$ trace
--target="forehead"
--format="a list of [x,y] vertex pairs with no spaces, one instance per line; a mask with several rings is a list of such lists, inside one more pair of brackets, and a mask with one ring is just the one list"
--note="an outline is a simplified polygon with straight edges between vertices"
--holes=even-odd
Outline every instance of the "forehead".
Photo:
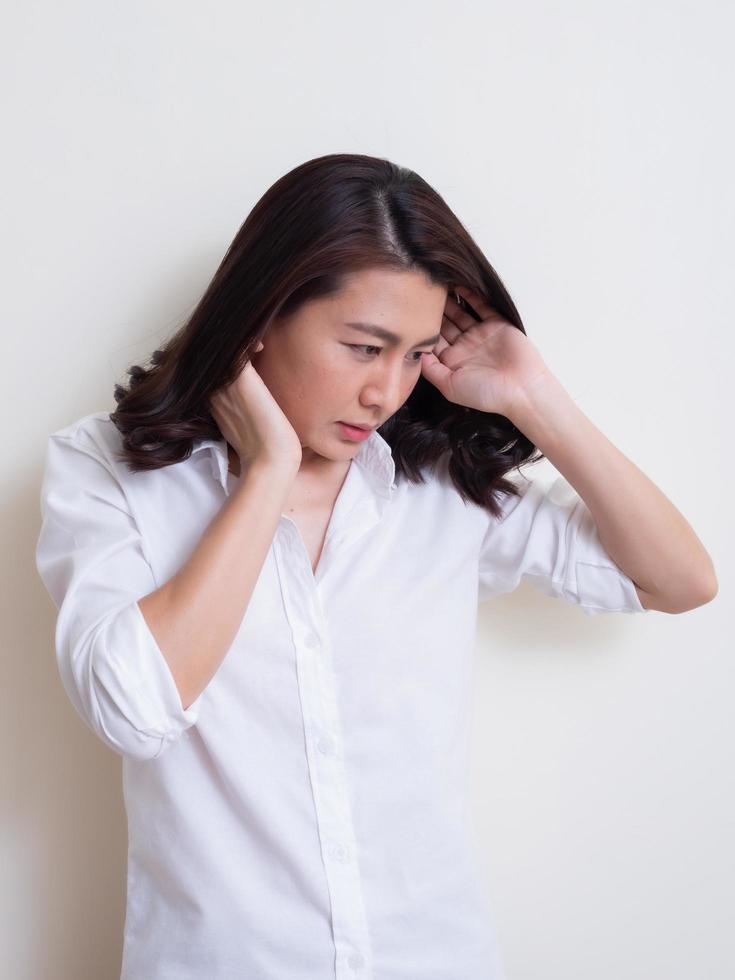
[[380,270],[370,269],[350,276],[340,291],[324,299],[324,307],[317,301],[317,311],[326,313],[331,327],[354,335],[358,343],[361,336],[378,340],[389,346],[397,346],[408,341],[414,345],[436,343],[446,303],[447,285],[432,283],[424,273],[415,271]]

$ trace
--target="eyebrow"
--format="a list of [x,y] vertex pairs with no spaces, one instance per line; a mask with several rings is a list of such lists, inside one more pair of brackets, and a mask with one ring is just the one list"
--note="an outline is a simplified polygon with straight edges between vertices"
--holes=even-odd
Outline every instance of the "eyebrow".
[[[392,346],[396,346],[401,343],[401,338],[392,332],[384,328],[374,324],[362,322],[346,322],[346,326],[354,328],[383,340]],[[415,346],[433,345],[441,339],[441,333],[434,336],[418,342]]]

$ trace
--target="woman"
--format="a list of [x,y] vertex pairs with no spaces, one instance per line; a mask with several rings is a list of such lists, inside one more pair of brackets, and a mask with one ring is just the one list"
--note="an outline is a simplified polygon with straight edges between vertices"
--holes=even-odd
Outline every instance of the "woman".
[[[514,589],[523,576],[547,594],[578,604],[585,613],[683,611],[709,601],[718,590],[710,556],[680,513],[579,411],[526,336],[519,314],[492,266],[440,196],[413,172],[369,156],[336,154],[309,161],[276,181],[248,216],[187,324],[116,392],[117,411],[86,416],[49,438],[37,567],[59,610],[55,645],[63,684],[80,715],[100,738],[121,755],[129,830],[128,889],[122,974],[124,980],[379,978],[383,980],[498,980],[504,976],[487,900],[479,881],[465,787],[477,602]],[[507,476],[545,455],[562,474],[551,487]]]

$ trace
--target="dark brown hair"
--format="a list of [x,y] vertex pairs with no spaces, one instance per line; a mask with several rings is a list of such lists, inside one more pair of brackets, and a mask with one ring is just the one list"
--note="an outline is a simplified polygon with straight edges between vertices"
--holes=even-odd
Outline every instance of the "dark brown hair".
[[[358,154],[330,154],[304,162],[277,180],[258,201],[242,225],[190,317],[162,347],[151,354],[149,367],[130,366],[128,386],[115,385],[116,410],[109,416],[122,435],[123,450],[117,456],[134,471],[159,468],[188,458],[195,439],[223,437],[207,406],[212,393],[236,378],[275,319],[293,314],[305,302],[340,291],[347,274],[371,267],[423,272],[433,284],[468,285],[525,335],[521,318],[503,283],[476,243],[439,194],[415,172],[384,159]],[[505,474],[523,464],[545,458],[506,417],[452,404],[422,375],[406,401],[378,430],[391,447],[397,476],[423,483],[422,468],[442,462],[459,493],[500,516],[499,495],[519,493]]]

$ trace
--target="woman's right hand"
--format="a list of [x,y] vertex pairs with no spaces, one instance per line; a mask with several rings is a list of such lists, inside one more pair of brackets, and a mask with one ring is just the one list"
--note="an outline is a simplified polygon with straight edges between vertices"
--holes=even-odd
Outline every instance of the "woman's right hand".
[[[248,465],[257,460],[299,468],[302,456],[302,449],[298,434],[249,360],[234,381],[214,392],[209,401],[210,410],[224,438],[236,451],[241,462],[245,460]],[[262,349],[264,345],[261,341],[255,353]]]

